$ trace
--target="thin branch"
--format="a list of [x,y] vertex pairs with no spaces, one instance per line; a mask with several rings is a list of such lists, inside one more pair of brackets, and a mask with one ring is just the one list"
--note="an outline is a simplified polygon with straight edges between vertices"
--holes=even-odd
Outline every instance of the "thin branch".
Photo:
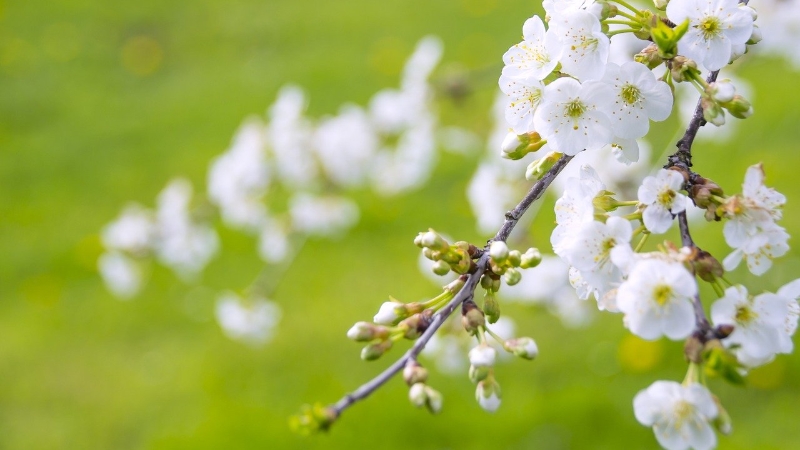
[[[460,304],[473,298],[475,289],[488,265],[489,256],[488,252],[483,252],[477,262],[475,271],[470,273],[463,287],[448,304],[433,316],[432,322],[411,348],[400,358],[378,375],[352,392],[347,394],[334,404],[329,407],[337,417],[346,409],[355,403],[366,398],[404,368],[407,362],[416,358],[441,326]],[[552,182],[566,165],[574,157],[564,155],[555,164],[540,180],[536,182],[518,205],[506,214],[506,219],[503,225],[492,240],[506,240],[518,222],[533,202],[540,198]]]

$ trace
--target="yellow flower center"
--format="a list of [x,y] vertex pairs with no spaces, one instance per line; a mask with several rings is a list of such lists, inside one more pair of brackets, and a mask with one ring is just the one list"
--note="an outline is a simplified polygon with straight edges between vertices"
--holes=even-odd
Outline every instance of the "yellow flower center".
[[623,100],[629,105],[633,105],[641,100],[641,93],[639,89],[635,86],[627,82],[623,87],[621,91],[621,96]]
[[718,17],[712,16],[707,16],[703,18],[697,26],[700,30],[705,40],[710,40],[721,34],[722,30],[722,25]]
[[668,285],[660,285],[655,288],[653,292],[653,296],[656,302],[659,306],[663,306],[668,303],[672,297],[673,293],[672,287]]

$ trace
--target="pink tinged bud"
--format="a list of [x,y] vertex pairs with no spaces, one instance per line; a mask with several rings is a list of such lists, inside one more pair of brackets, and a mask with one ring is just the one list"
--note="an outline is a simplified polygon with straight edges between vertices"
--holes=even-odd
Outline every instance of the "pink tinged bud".
[[496,356],[496,351],[491,347],[485,344],[474,347],[469,353],[469,359],[472,366],[479,367],[494,367]]
[[504,345],[505,349],[516,356],[531,360],[535,359],[538,355],[538,346],[532,338],[526,337],[522,337],[508,340]]

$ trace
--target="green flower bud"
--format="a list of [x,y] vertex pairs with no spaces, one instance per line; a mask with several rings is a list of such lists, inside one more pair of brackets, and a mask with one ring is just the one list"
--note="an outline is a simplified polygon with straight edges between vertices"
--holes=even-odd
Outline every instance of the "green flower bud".
[[506,283],[511,286],[518,284],[521,280],[521,274],[518,269],[513,268],[509,268],[506,272],[504,276]]
[[694,77],[700,74],[700,72],[697,68],[696,62],[683,56],[677,56],[672,59],[672,63],[670,71],[672,77],[675,82],[682,82],[694,79]]
[[301,409],[300,414],[293,416],[289,419],[289,425],[293,432],[306,436],[321,431],[327,431],[337,418],[338,416],[335,410],[318,403],[312,406],[310,405],[304,405]]
[[421,242],[423,246],[432,250],[439,251],[446,251],[448,247],[448,243],[437,233],[433,229],[429,229],[429,231],[424,234],[421,239]]
[[468,373],[469,379],[475,384],[486,379],[489,375],[491,371],[491,367],[485,366],[478,366],[470,365]]
[[378,342],[370,344],[366,346],[362,350],[361,355],[361,359],[367,361],[375,360],[379,358],[391,348],[393,344],[393,340],[383,340]]
[[484,313],[479,309],[477,307],[474,302],[469,301],[462,304],[462,323],[465,329],[468,333],[473,334],[480,328],[485,327],[485,320]]
[[483,308],[485,316],[490,324],[495,324],[500,317],[500,308],[499,303],[495,296],[488,291],[487,290],[484,300]]
[[446,275],[450,272],[451,268],[449,264],[442,260],[440,260],[435,262],[432,268],[433,273],[437,275],[442,276]]
[[546,143],[538,133],[534,132],[518,135],[509,131],[502,144],[502,151],[501,156],[506,159],[517,160],[521,159],[529,153],[537,151]]
[[723,103],[722,106],[730,112],[730,114],[737,118],[742,119],[749,117],[753,114],[753,109],[751,103],[742,96],[737,94],[733,98],[730,102]]
[[706,121],[716,126],[722,126],[725,122],[725,115],[721,106],[716,102],[704,95],[701,100],[701,105],[703,109],[703,116]]
[[558,152],[550,152],[545,156],[530,163],[527,168],[525,178],[532,181],[541,179],[554,165],[561,158],[562,154]]
[[508,264],[512,266],[513,267],[519,267],[521,262],[521,253],[517,250],[510,250],[512,251],[509,251],[508,261],[507,259]]
[[495,380],[493,376],[490,376],[478,383],[476,390],[476,399],[481,407],[488,412],[494,412],[499,408],[501,400],[500,399],[500,386]]
[[521,257],[520,265],[519,267],[523,269],[531,268],[535,267],[539,265],[542,259],[541,254],[538,249],[534,248],[529,248]]

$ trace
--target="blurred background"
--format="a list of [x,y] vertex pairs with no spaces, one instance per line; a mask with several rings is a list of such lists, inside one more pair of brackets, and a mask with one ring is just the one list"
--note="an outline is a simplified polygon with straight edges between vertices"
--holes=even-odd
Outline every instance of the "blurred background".
[[[536,2],[512,0],[434,0],[321,2],[307,0],[149,1],[110,3],[90,0],[0,1],[0,442],[0,449],[56,449],[352,448],[366,445],[383,448],[656,448],[653,432],[634,421],[632,397],[656,379],[682,380],[685,370],[681,343],[640,341],[625,330],[618,315],[587,312],[577,322],[553,315],[547,306],[504,301],[503,312],[515,322],[516,334],[535,337],[542,355],[534,362],[511,360],[496,369],[505,396],[497,414],[487,414],[477,406],[467,372],[438,371],[431,357],[421,360],[433,370],[429,384],[444,394],[444,411],[437,417],[409,406],[406,387],[398,378],[344,414],[329,434],[304,438],[291,433],[286,421],[303,403],[333,402],[386,367],[403,349],[397,348],[377,362],[361,362],[360,346],[346,339],[345,332],[356,321],[370,319],[389,294],[407,302],[431,297],[441,292],[419,269],[413,237],[430,226],[457,239],[481,243],[491,235],[478,230],[466,193],[494,125],[491,112],[504,51],[519,40],[522,22],[540,9]],[[209,200],[196,200],[192,218],[207,218],[218,238],[219,249],[202,272],[181,276],[149,258],[139,292],[122,301],[109,291],[98,273],[98,260],[104,252],[103,228],[131,201],[152,209],[162,188],[178,175],[190,181],[198,198],[206,191],[209,163],[231,146],[231,138],[247,116],[268,120],[267,110],[287,82],[302,87],[308,100],[307,115],[318,120],[349,102],[365,107],[378,90],[400,85],[404,63],[427,34],[440,37],[444,55],[430,77],[431,101],[439,122],[453,132],[437,136],[437,145],[462,151],[439,152],[429,180],[387,198],[366,186],[334,187],[359,207],[351,228],[333,234],[290,239],[291,255],[266,265],[256,235],[233,229],[211,213]],[[789,198],[782,225],[791,233],[800,226],[800,186],[795,185],[800,115],[795,68],[778,55],[753,53],[735,72],[749,83],[756,114],[748,120],[730,124],[728,137],[701,140],[695,148],[695,169],[733,193],[739,192],[746,167],[763,161],[768,183]],[[751,373],[747,389],[712,380],[711,386],[733,418],[734,435],[720,438],[720,449],[792,449],[800,445],[796,403],[800,395],[800,356],[793,353]],[[269,299],[269,330],[249,341],[224,326],[217,299],[226,292],[250,295],[255,279],[259,295]],[[797,277],[800,252],[794,238],[791,251],[760,279],[739,268],[728,278],[746,284],[752,293],[775,289]],[[652,128],[650,163],[661,165],[682,125],[678,115]],[[519,241],[548,250],[553,220],[551,195]],[[697,243],[721,259],[729,252],[718,224],[700,224],[693,229]],[[267,193],[271,208],[286,204],[288,194],[279,187]],[[322,182],[315,190],[327,194],[333,188]]]

